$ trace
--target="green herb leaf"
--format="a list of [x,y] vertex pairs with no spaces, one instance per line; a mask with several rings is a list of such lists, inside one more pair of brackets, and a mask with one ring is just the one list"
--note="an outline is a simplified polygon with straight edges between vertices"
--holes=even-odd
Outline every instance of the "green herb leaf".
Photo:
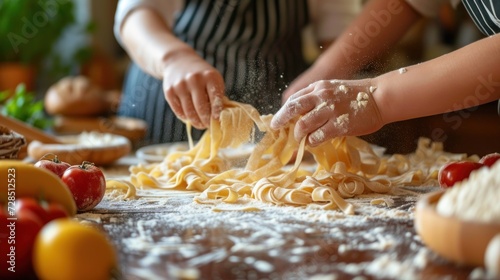
[[53,124],[52,120],[46,117],[44,113],[44,105],[42,100],[36,101],[34,93],[27,92],[24,84],[19,84],[21,85],[17,86],[15,94],[6,101],[5,105],[2,109],[2,114],[12,117],[32,125],[33,126],[42,129],[50,128]]

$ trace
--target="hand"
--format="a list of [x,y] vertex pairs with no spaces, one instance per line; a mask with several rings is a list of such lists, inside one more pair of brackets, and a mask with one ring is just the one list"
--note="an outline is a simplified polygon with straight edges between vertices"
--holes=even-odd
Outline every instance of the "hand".
[[184,121],[190,121],[195,128],[202,129],[209,127],[211,117],[217,119],[223,107],[222,100],[224,93],[224,82],[220,73],[200,57],[194,51],[180,53],[168,60],[163,72],[163,88],[166,99],[175,114]]
[[291,121],[296,121],[294,132],[294,137],[298,141],[307,136],[307,141],[310,146],[316,146],[327,140],[331,139],[338,136],[355,136],[367,134],[375,131],[381,128],[383,124],[377,105],[372,96],[377,89],[370,84],[370,80],[365,80],[344,81],[338,80],[325,80],[316,82],[292,95],[280,110],[276,113],[271,122],[272,129],[279,129],[285,126]]
[[[323,57],[318,58],[314,64],[305,71],[295,78],[292,82],[282,94],[282,105],[287,101],[289,97],[300,90],[317,81],[324,80],[331,80],[332,78],[339,79],[343,79],[348,80],[353,74],[351,73],[356,73],[357,71],[356,65],[351,64],[347,63],[343,64],[336,59],[328,57],[327,53],[323,53]],[[322,45],[329,45],[329,43],[326,43]],[[342,65],[342,68],[337,66]],[[334,62],[332,65],[332,60]]]
[[318,80],[327,79],[326,77],[321,77],[320,73],[316,73],[311,70],[313,69],[308,69],[295,79],[292,82],[283,93],[282,96],[282,105],[286,103],[286,102],[290,97],[290,96]]
[[331,66],[329,64],[329,68],[325,69],[325,67],[313,65],[292,81],[292,82],[282,94],[282,104],[285,104],[289,97],[300,90],[317,81],[322,80],[328,80],[332,77],[341,78],[347,77],[347,75],[336,70],[334,74],[330,68]]

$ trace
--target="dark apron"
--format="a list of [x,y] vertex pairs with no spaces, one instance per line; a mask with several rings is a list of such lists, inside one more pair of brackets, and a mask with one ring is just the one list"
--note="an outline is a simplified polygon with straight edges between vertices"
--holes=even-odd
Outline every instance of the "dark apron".
[[[477,0],[473,1],[469,0],[462,0],[463,5],[478,28],[484,35],[491,36],[500,33],[500,26],[498,26],[496,18],[493,18],[489,15],[497,16],[496,17],[500,16],[500,1],[498,0],[491,1],[487,0]],[[500,101],[498,101],[497,110],[500,116]]]
[[[301,31],[308,22],[307,0],[221,0],[201,1],[187,0],[181,12],[177,15],[173,32],[183,41],[190,45],[209,63],[221,72],[225,80],[227,96],[233,100],[253,105],[262,114],[274,113],[280,108],[281,96],[287,85],[307,67],[302,55]],[[119,115],[145,119],[149,126],[146,138],[141,145],[181,141],[187,140],[184,124],[176,118],[164,97],[161,81],[146,74],[136,65],[132,63],[125,80],[123,97],[119,110]],[[202,131],[193,130],[194,139],[201,137]]]

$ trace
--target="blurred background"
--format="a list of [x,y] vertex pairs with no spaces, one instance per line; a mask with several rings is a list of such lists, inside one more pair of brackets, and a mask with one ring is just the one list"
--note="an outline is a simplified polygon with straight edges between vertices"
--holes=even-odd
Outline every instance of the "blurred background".
[[119,64],[126,61],[126,55],[119,46],[112,33],[114,14],[118,0],[101,1],[91,0],[62,1],[56,0],[29,1],[25,0],[14,1],[9,0],[1,0],[0,5],[0,33],[2,40],[0,47],[1,78],[0,85],[3,89],[15,89],[18,82],[23,82],[29,90],[45,91],[54,82],[67,75],[83,74],[88,76],[94,82],[107,89],[119,87],[120,74],[124,66]]
[[[31,105],[43,100],[50,87],[65,77],[84,75],[94,85],[103,91],[120,92],[125,73],[130,61],[126,53],[117,42],[113,34],[114,15],[118,0],[99,1],[95,0],[78,0],[74,1],[52,0],[29,1],[25,0],[0,0],[0,104],[3,114],[19,114],[16,117],[50,131],[53,124],[42,103],[36,107]],[[444,143],[445,149],[452,152],[483,155],[488,153],[500,151],[500,118],[497,113],[497,102],[488,104],[458,112],[391,124],[374,134],[362,137],[376,144],[386,147],[388,153],[406,153],[414,151],[418,138],[424,136]],[[482,34],[475,27],[462,6],[455,9],[444,3],[437,18],[421,20],[394,49],[367,67],[360,75],[365,76],[372,76],[405,66],[431,59],[482,38]],[[321,51],[310,34],[305,33],[303,38],[308,38],[304,54],[312,63]],[[29,108],[21,110],[15,106]],[[11,102],[17,96],[18,100]]]

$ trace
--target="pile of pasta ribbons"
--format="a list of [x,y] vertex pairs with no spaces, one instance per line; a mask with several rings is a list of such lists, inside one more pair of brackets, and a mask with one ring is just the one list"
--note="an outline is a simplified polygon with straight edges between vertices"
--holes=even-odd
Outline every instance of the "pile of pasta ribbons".
[[[193,200],[198,203],[209,203],[214,200],[221,200],[228,203],[237,203],[240,198],[248,197],[261,201],[279,205],[316,206],[326,209],[339,209],[348,214],[354,214],[354,205],[345,200],[361,194],[374,193],[388,193],[394,186],[409,185],[420,185],[436,181],[439,167],[447,162],[466,158],[466,154],[453,154],[444,152],[441,143],[433,143],[427,138],[420,138],[416,152],[406,155],[397,154],[386,156],[372,145],[357,137],[337,137],[314,148],[305,145],[305,139],[298,143],[293,137],[293,124],[276,132],[270,128],[271,115],[260,115],[257,110],[250,105],[224,99],[224,107],[219,120],[212,120],[210,127],[195,145],[190,139],[190,148],[186,151],[178,151],[168,154],[161,163],[135,165],[130,167],[129,199],[135,195],[135,191],[130,188],[146,189],[185,190],[200,192]],[[256,131],[260,131],[261,135],[247,161],[244,167],[235,168],[218,152],[224,148],[238,149],[241,145],[255,141]],[[300,167],[305,152],[310,153],[317,164],[314,172]],[[124,188],[123,182],[109,180],[107,188]],[[293,166],[286,165],[296,156]]]

